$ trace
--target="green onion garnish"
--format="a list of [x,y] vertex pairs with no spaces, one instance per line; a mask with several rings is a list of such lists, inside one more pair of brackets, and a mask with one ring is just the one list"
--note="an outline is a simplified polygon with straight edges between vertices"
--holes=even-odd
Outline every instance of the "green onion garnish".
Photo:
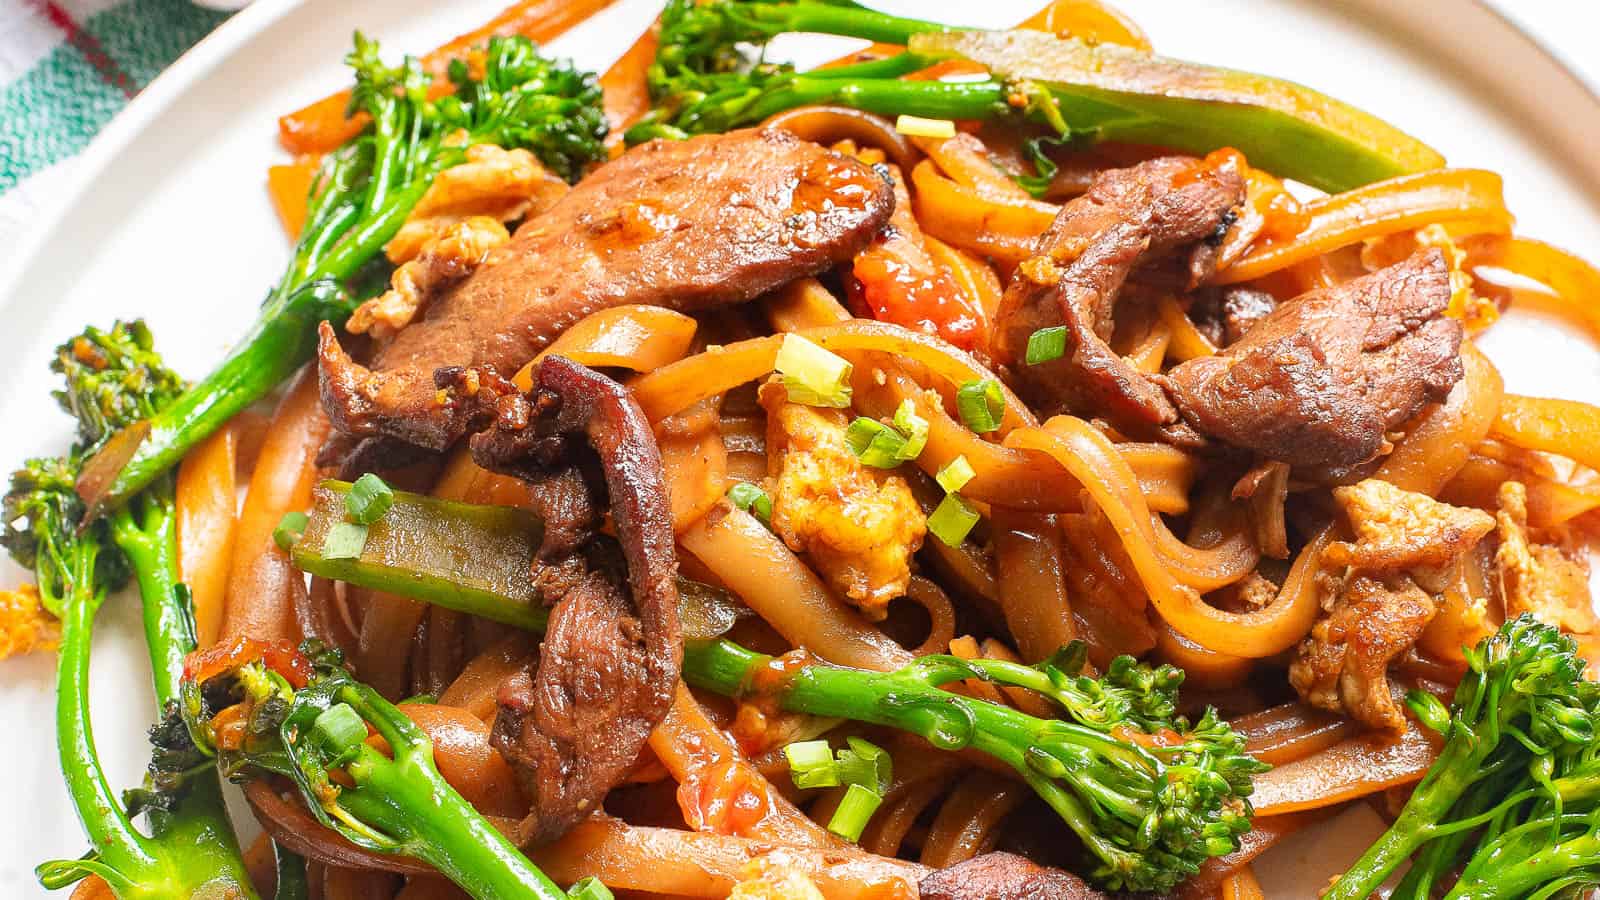
[[322,554],[327,559],[352,559],[359,558],[364,548],[368,532],[368,526],[349,522],[336,522],[329,528],[324,539]]
[[847,747],[840,750],[837,755],[837,765],[840,783],[864,786],[881,796],[887,793],[892,783],[892,758],[886,750],[861,738],[847,737]]
[[272,533],[272,538],[276,546],[287,553],[302,536],[309,523],[308,515],[303,512],[289,512],[282,517]]
[[1029,336],[1025,354],[1026,365],[1036,365],[1062,357],[1066,350],[1067,329],[1064,325],[1037,330]]
[[963,455],[959,455],[952,459],[936,473],[935,478],[938,484],[948,493],[954,493],[960,490],[975,477],[975,471]]
[[339,703],[328,708],[318,715],[311,725],[311,735],[329,757],[329,767],[341,765],[354,757],[368,736],[367,726],[358,713],[349,704]]
[[871,817],[882,803],[882,796],[858,784],[851,784],[827,826],[829,831],[848,841],[854,842],[859,840]]
[[976,508],[958,494],[948,493],[927,520],[927,530],[948,546],[957,547],[962,543],[979,520],[980,516]]
[[846,409],[851,403],[851,388],[849,384],[852,368],[848,361],[800,335],[791,333],[785,334],[773,368],[781,375],[790,401],[806,405]]
[[792,743],[782,748],[790,766],[790,777],[797,788],[804,789],[833,787],[841,785],[840,771],[828,741],[821,739]]
[[859,416],[849,426],[846,432],[846,439],[853,453],[866,465],[885,469],[896,468],[903,460],[902,456],[908,440],[897,431],[874,419]]
[[728,489],[726,496],[736,507],[753,515],[764,524],[770,525],[773,508],[770,496],[761,487],[749,482],[739,482]]
[[394,492],[381,478],[372,473],[366,473],[356,480],[346,496],[346,510],[350,521],[362,525],[369,525],[378,521],[389,511],[394,501]]
[[588,876],[571,886],[568,892],[569,900],[614,900],[614,896],[610,889],[594,876]]
[[957,391],[957,406],[960,417],[966,426],[975,433],[983,434],[998,430],[1004,417],[1005,405],[1004,396],[999,382],[994,379],[982,379],[965,382]]
[[912,400],[907,397],[898,407],[893,417],[893,425],[905,438],[904,444],[897,455],[901,461],[916,460],[926,445],[929,433],[929,422],[917,414],[916,407]]

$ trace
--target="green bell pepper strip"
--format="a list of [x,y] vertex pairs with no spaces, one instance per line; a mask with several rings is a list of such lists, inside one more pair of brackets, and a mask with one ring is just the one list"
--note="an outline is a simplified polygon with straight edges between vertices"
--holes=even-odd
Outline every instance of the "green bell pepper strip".
[[1019,30],[997,32],[977,31],[915,34],[909,42],[910,51],[923,57],[966,59],[987,67],[994,76],[1013,82],[1031,82],[1049,90],[1071,132],[1096,139],[1151,144],[1200,154],[1227,146],[1241,150],[1253,166],[1335,193],[1384,179],[1442,167],[1446,161],[1437,151],[1372,115],[1306,87],[1266,76],[1171,59],[1112,44],[1091,45],[1039,31]]

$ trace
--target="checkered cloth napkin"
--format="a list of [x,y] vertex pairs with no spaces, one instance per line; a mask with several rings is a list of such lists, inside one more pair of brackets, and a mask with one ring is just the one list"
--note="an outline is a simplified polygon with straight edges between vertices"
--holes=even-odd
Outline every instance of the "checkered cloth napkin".
[[143,88],[182,53],[223,21],[228,14],[200,7],[187,0],[0,0],[0,247],[15,246],[15,237],[66,182],[74,156]]

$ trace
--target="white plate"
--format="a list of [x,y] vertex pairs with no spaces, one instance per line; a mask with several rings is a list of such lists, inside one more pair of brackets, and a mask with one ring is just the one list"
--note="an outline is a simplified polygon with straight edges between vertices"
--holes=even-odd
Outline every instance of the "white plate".
[[[389,51],[425,49],[492,16],[507,0],[257,0],[163,75],[106,130],[80,161],[75,198],[37,227],[0,284],[0,358],[7,366],[0,406],[0,461],[8,469],[29,454],[56,452],[67,443],[68,424],[49,402],[46,361],[54,344],[86,322],[105,324],[117,316],[146,316],[169,360],[185,373],[202,374],[244,329],[287,255],[284,240],[263,189],[263,168],[278,158],[274,119],[343,83],[339,61],[358,26],[381,39]],[[1389,119],[1440,149],[1457,165],[1489,167],[1507,176],[1507,196],[1524,232],[1600,259],[1600,101],[1540,48],[1486,9],[1464,0],[1409,3],[1387,0],[1210,0],[1122,0],[1163,53],[1299,79]],[[42,656],[0,664],[0,719],[6,731],[0,756],[9,766],[7,815],[0,819],[0,897],[39,897],[30,869],[43,859],[77,856],[85,846],[64,793],[52,741],[52,661]],[[151,702],[133,602],[109,603],[94,653],[94,710],[102,754],[115,784],[135,784],[144,763],[143,733],[151,718]],[[1600,397],[1600,353],[1550,323],[1515,314],[1484,343],[1504,369],[1509,390],[1593,400]],[[1356,815],[1277,854],[1261,871],[1270,898],[1309,898],[1359,847],[1369,822]],[[653,0],[623,0],[553,45],[585,66],[602,69],[636,37],[654,12]],[[892,8],[951,21],[996,25],[1017,20],[1041,0],[899,0]],[[1574,28],[1594,34],[1592,14],[1565,3]],[[812,58],[837,45],[791,45]],[[22,575],[6,562],[0,584],[13,585]]]

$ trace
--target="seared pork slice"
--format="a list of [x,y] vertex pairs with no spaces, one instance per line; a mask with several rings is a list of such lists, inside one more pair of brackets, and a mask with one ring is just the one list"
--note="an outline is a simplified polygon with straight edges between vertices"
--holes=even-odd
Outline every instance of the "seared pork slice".
[[1189,360],[1160,379],[1186,421],[1202,434],[1292,465],[1349,467],[1371,460],[1383,449],[1386,433],[1415,417],[1428,402],[1441,402],[1464,373],[1458,352],[1463,332],[1459,322],[1443,315],[1452,295],[1449,271],[1438,249],[1427,249],[1398,264],[1333,288],[1314,291],[1282,304],[1254,324],[1237,342],[1218,355]]
[[370,370],[354,362],[340,347],[331,328],[323,328],[320,355],[323,402],[336,428],[347,435],[384,435],[433,450],[444,449],[464,434],[463,412],[440,400],[433,373],[446,367],[490,367],[508,377],[572,324],[596,310],[623,304],[649,304],[690,312],[746,301],[800,277],[812,275],[853,258],[887,222],[895,201],[892,186],[865,164],[783,132],[747,130],[677,142],[658,141],[637,147],[593,173],[547,211],[529,220],[460,285],[429,303],[421,316],[378,352]]
[[[539,364],[533,393],[525,395],[489,370],[442,370],[437,385],[471,413],[473,459],[481,466],[526,480],[545,525],[532,576],[544,602],[553,608],[537,660],[501,684],[492,740],[515,770],[534,806],[518,837],[524,845],[550,841],[599,808],[602,798],[633,769],[647,736],[666,714],[682,660],[674,539],[661,463],[650,425],[622,385],[563,357],[551,356]],[[615,538],[598,533],[607,508],[615,525]]]
[[[997,313],[994,350],[1040,404],[1106,417],[1136,434],[1179,423],[1178,414],[1160,388],[1113,351],[1109,345],[1117,299],[1128,279],[1169,283],[1178,269],[1181,288],[1192,288],[1210,275],[1215,263],[1216,245],[1231,210],[1243,201],[1243,182],[1235,170],[1175,155],[1100,174],[1085,194],[1067,203],[1037,245],[1036,256],[1020,264]],[[1033,365],[1025,363],[1029,338],[1040,329],[1066,327],[1066,352],[1061,358]]]
[[1088,885],[1075,875],[1062,870],[1040,866],[1022,856],[1005,852],[990,852],[943,870],[936,871],[923,878],[919,885],[921,900],[1107,900],[1107,895]]

